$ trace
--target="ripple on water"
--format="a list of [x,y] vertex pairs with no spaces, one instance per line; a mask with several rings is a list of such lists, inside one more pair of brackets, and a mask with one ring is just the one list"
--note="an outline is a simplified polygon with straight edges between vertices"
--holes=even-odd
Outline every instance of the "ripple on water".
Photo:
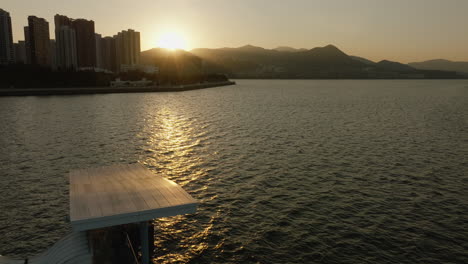
[[1,181],[0,188],[0,255],[20,256],[39,253],[71,229],[64,219],[68,213],[68,182],[65,175],[69,169],[112,164],[140,162],[156,173],[176,181],[201,202],[196,214],[160,219],[153,222],[156,228],[154,262],[160,263],[468,263],[468,201],[467,197],[468,153],[468,92],[463,81],[254,81],[240,80],[237,86],[176,93],[95,95],[85,96],[0,98],[0,116],[0,148]]

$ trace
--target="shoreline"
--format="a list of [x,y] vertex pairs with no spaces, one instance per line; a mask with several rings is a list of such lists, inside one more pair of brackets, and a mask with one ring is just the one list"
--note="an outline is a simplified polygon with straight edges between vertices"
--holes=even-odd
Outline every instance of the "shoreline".
[[132,87],[93,87],[71,88],[40,88],[10,89],[0,89],[0,97],[9,96],[41,96],[64,95],[96,94],[123,93],[139,93],[162,92],[178,92],[202,89],[225,86],[233,85],[237,84],[233,81],[226,81],[224,82],[216,82],[192,84],[187,85],[167,86]]

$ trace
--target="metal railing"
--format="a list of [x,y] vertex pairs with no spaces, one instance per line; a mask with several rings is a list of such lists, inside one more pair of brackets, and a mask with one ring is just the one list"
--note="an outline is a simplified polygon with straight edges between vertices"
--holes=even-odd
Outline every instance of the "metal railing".
[[133,245],[127,232],[124,232],[126,236],[127,242],[131,251],[133,255],[135,260],[135,264],[139,264],[138,258],[133,247]]

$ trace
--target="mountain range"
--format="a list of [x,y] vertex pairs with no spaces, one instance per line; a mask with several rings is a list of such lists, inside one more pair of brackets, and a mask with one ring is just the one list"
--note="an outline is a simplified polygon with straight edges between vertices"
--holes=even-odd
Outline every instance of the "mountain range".
[[459,68],[447,67],[441,68],[437,65],[428,66],[424,63],[414,64],[409,65],[385,60],[378,62],[374,62],[364,58],[348,55],[335,46],[331,45],[309,49],[297,49],[283,46],[273,49],[267,49],[250,45],[237,48],[226,48],[212,49],[202,48],[194,49],[189,52],[183,51],[177,51],[174,56],[161,49],[154,49],[142,52],[141,61],[146,64],[153,64],[160,66],[168,56],[178,57],[177,61],[187,61],[194,65],[202,64],[202,72],[222,73],[234,78],[328,78],[332,79],[345,78],[373,79],[378,78],[462,78]]
[[[416,62],[408,63],[406,68],[409,70],[411,69],[424,70],[429,70],[450,71],[457,72],[463,75],[468,75],[468,62],[456,62],[448,60],[442,59],[434,59],[436,60],[431,60],[420,62]],[[368,65],[376,65],[376,63],[370,60],[361,57],[353,56],[349,56],[354,59],[362,62]],[[401,67],[405,67],[404,64],[400,64]],[[386,61],[382,61],[381,63]]]
[[417,62],[409,63],[408,65],[412,67],[417,69],[428,70],[436,70],[455,71],[464,74],[468,75],[468,62],[455,62],[447,60],[441,59],[435,59],[437,60],[432,60],[421,62]]
[[282,52],[296,52],[305,51],[308,49],[302,48],[298,49],[286,46],[280,46],[278,47],[272,50],[274,50]]

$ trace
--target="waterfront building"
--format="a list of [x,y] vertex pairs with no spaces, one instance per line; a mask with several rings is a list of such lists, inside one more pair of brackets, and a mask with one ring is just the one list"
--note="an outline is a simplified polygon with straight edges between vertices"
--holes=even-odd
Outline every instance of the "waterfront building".
[[49,58],[50,54],[49,51],[50,47],[49,24],[45,19],[34,16],[28,16],[28,25],[25,29],[25,34],[27,57],[28,63],[44,66],[49,66],[50,64]]
[[152,65],[140,65],[140,70],[146,73],[151,74],[158,74],[159,72],[159,67]]
[[26,64],[27,63],[26,50],[25,41],[18,41],[18,43],[14,43],[15,62],[16,63],[22,64]]
[[52,69],[56,70],[57,69],[56,56],[56,41],[54,40],[50,40],[49,51],[49,63]]
[[61,69],[76,69],[78,66],[77,60],[76,43],[76,39],[75,30],[69,26],[64,25],[57,29],[56,27],[56,49],[57,63],[57,67]]
[[128,87],[148,87],[153,85],[153,81],[148,80],[145,78],[142,79],[138,81],[123,81],[119,78],[118,77],[115,81],[111,81],[111,87],[121,87],[119,88]]
[[139,64],[140,60],[140,32],[137,32],[131,29],[119,32],[114,38],[116,39],[116,61],[119,71],[121,66],[122,65],[135,65]]
[[54,18],[55,24],[56,50],[56,56],[57,68],[62,69],[76,69],[78,66],[77,57],[76,38],[76,34],[72,24],[72,19],[68,18],[68,17],[56,14]]
[[83,19],[74,19],[58,14],[54,16],[55,26],[55,31],[57,43],[56,42],[57,50],[57,60],[58,68],[65,69],[92,68],[96,68],[96,49],[95,28],[94,21]]
[[2,9],[0,9],[0,64],[8,64],[14,62],[14,53],[13,40],[11,20],[9,13]]
[[72,21],[73,25],[76,35],[76,44],[77,56],[78,68],[92,68],[96,67],[96,51],[95,28],[94,21],[90,20],[81,19],[77,19]]
[[121,64],[120,67],[120,72],[140,71],[150,74],[155,74],[159,73],[159,67],[151,65],[147,65],[135,64],[131,65],[127,64]]
[[108,71],[116,72],[117,68],[116,59],[116,40],[112,37],[105,37],[101,39],[101,50],[103,69],[110,70]]
[[25,46],[26,58],[26,64],[31,64],[31,59],[30,54],[31,54],[30,50],[29,27],[27,26],[25,26],[24,29]]
[[104,69],[103,66],[103,62],[102,45],[102,37],[101,35],[96,33],[95,36],[96,55],[96,67],[100,69]]

